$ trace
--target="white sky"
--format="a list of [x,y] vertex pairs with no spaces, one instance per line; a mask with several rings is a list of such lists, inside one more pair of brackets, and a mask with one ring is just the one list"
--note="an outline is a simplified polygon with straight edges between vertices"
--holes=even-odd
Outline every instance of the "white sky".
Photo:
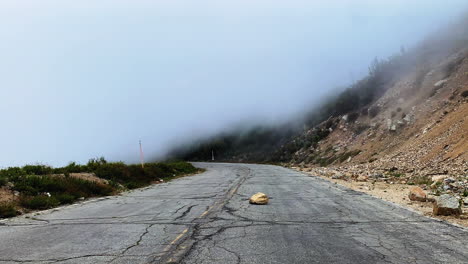
[[369,63],[375,56],[383,58],[399,51],[401,45],[410,47],[433,30],[456,19],[468,6],[466,0],[426,1],[418,0],[270,1],[241,0],[231,1],[157,1],[119,0],[41,1],[1,0],[0,5],[0,156],[0,167],[39,162],[54,165],[64,165],[70,161],[86,162],[90,158],[102,155],[111,160],[134,162],[138,160],[138,140],[142,139],[147,157],[163,153],[175,142],[214,133],[232,124],[247,121],[277,122],[296,114],[320,100],[324,93],[336,87],[345,85],[365,74]]

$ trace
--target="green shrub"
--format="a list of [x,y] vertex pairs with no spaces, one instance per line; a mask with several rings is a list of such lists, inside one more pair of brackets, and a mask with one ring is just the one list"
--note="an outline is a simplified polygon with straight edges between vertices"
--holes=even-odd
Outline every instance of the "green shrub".
[[0,218],[6,218],[13,217],[19,215],[19,213],[15,208],[13,204],[9,203],[0,203]]
[[126,188],[130,189],[134,189],[139,188],[144,186],[144,184],[136,182],[128,182],[130,183],[126,183],[125,186]]
[[23,176],[15,184],[14,189],[26,195],[33,196],[48,192],[52,194],[56,194],[67,193],[76,197],[86,197],[108,195],[112,193],[113,189],[111,186],[75,178],[67,177],[45,176]]
[[49,197],[45,195],[37,195],[39,196],[29,197],[22,197],[20,201],[21,205],[25,207],[26,208],[35,210],[42,209],[47,209],[58,206],[61,203],[54,197]]
[[44,165],[27,165],[22,168],[22,169],[25,174],[30,175],[44,175],[51,174],[53,173],[53,169],[51,167]]
[[[20,203],[23,207],[31,209],[45,209],[54,207],[63,204],[69,204],[82,197],[86,198],[91,197],[111,195],[123,186],[129,189],[140,188],[148,185],[155,181],[163,178],[167,179],[184,174],[193,173],[199,170],[192,165],[185,162],[155,163],[147,163],[143,169],[140,165],[127,165],[121,162],[115,162],[109,163],[103,158],[90,160],[86,165],[80,165],[73,162],[62,168],[53,168],[43,165],[27,165],[23,167],[13,167],[6,169],[0,170],[0,187],[10,181],[14,184],[13,189],[21,193]],[[70,177],[69,173],[84,172],[93,173],[100,178],[107,179],[110,184],[106,184]],[[6,216],[13,213],[12,208],[3,206],[0,210],[4,211]],[[66,176],[54,175],[51,174],[62,174]]]
[[0,176],[5,177],[15,177],[27,174],[23,171],[23,169],[19,167],[9,167],[9,168],[1,170],[0,171]]
[[54,195],[55,199],[57,199],[58,200],[60,204],[70,204],[79,198],[81,197],[77,197],[70,194],[64,193],[60,194]]
[[6,177],[0,176],[0,187],[6,185],[8,181],[8,179]]

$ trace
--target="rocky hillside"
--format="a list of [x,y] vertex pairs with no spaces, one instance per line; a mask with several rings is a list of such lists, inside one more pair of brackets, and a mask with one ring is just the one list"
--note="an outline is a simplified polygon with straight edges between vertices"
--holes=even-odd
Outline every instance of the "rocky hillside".
[[321,106],[311,109],[308,114],[289,124],[283,124],[276,127],[259,127],[246,131],[232,131],[187,147],[174,151],[174,156],[190,160],[211,160],[212,150],[218,161],[263,162],[279,162],[309,167],[325,166],[338,167],[354,175],[370,174],[370,171],[391,171],[395,174],[422,177],[434,175],[466,175],[467,163],[468,110],[467,106],[468,84],[468,17],[458,23],[437,32],[417,46],[409,50],[403,49],[398,53],[385,60],[375,60],[369,68],[369,75],[353,84],[349,88],[325,101]]
[[[429,39],[410,53],[402,55],[413,60],[410,66],[391,81],[384,84],[383,93],[369,104],[340,115],[332,115],[326,120],[300,134],[278,151],[283,157],[287,155],[289,165],[298,167],[305,171],[324,176],[347,181],[370,182],[383,182],[389,184],[417,185],[424,192],[437,197],[442,194],[449,194],[468,201],[468,178],[468,42],[455,41],[468,38],[465,31],[457,31],[446,34],[444,39]],[[303,144],[311,141],[316,144]],[[318,140],[316,135],[323,135]],[[291,148],[296,151],[290,153]]]
[[417,178],[438,175],[465,176],[468,172],[468,50],[464,49],[456,52],[436,63],[417,67],[403,75],[377,100],[359,111],[332,117],[294,139],[293,142],[301,141],[320,131],[327,130],[327,136],[320,140],[317,145],[299,149],[292,156],[290,163],[306,166],[335,166],[353,175],[367,175],[386,172],[408,176],[412,181]]

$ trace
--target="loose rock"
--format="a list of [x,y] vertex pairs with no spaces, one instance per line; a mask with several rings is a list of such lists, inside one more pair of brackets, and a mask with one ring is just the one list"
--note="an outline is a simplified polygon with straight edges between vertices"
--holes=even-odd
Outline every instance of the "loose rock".
[[249,200],[250,203],[253,204],[264,205],[268,203],[269,201],[269,199],[266,194],[262,193],[259,192],[259,193],[254,194]]
[[433,211],[434,215],[460,215],[461,213],[461,208],[459,200],[455,197],[448,194],[445,194],[435,198],[435,202],[433,207]]
[[422,188],[418,187],[413,187],[411,188],[410,188],[408,197],[409,197],[410,200],[415,201],[419,201],[423,202],[427,201],[427,195],[426,193]]

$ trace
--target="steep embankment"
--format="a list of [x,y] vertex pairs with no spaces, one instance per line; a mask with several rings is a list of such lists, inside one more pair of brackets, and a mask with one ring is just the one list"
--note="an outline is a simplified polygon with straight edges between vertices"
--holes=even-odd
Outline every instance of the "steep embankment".
[[360,175],[371,169],[391,170],[416,176],[447,174],[456,176],[466,174],[468,155],[468,103],[468,52],[463,50],[430,67],[426,67],[424,73],[418,70],[405,74],[388,89],[378,100],[357,112],[353,112],[331,118],[301,135],[296,140],[306,137],[318,130],[328,129],[328,135],[315,146],[301,148],[292,155],[291,163],[302,164],[313,164],[325,166],[342,165]]

